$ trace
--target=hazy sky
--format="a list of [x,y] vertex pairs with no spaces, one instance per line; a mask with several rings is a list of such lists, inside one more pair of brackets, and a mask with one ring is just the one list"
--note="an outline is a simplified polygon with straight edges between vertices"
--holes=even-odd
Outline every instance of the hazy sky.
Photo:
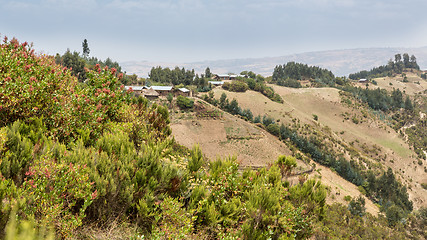
[[91,0],[22,0],[12,1],[0,0],[0,36],[16,37],[21,41],[33,42],[35,49],[49,54],[62,53],[68,48],[82,52],[81,43],[86,37],[91,51],[90,55],[103,59],[109,57],[119,62],[135,60],[182,62],[223,59],[280,56],[289,54],[313,51],[369,47],[418,47],[427,45],[427,0],[226,0],[111,0],[107,1]]

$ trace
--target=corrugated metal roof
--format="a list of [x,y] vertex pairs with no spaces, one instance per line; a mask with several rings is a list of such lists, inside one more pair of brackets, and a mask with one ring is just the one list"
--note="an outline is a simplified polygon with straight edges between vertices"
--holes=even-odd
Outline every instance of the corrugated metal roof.
[[208,83],[215,85],[221,85],[225,83],[222,81],[208,81]]
[[131,88],[132,88],[133,91],[141,91],[147,87],[144,86],[125,86],[125,90],[127,90]]
[[174,86],[151,86],[151,88],[157,91],[171,91],[173,87]]
[[186,93],[190,91],[189,89],[185,88],[179,88],[180,91]]

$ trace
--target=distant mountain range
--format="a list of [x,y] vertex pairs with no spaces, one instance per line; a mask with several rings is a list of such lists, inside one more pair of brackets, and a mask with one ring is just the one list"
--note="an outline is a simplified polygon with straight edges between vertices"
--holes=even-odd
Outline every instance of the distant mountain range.
[[149,72],[152,67],[158,66],[174,68],[176,66],[188,69],[195,69],[196,73],[204,73],[205,67],[209,67],[213,73],[221,74],[230,73],[239,73],[245,70],[251,71],[264,76],[271,76],[275,65],[283,64],[292,61],[299,62],[322,67],[330,70],[337,76],[348,76],[348,74],[364,70],[368,70],[374,67],[387,64],[389,59],[394,59],[395,53],[407,53],[410,55],[415,55],[418,63],[421,69],[427,69],[427,47],[421,47],[419,48],[368,48],[311,52],[295,54],[277,57],[251,58],[207,61],[184,63],[158,62],[140,61],[130,61],[120,63],[123,69],[129,74],[136,74],[141,77],[147,77]]

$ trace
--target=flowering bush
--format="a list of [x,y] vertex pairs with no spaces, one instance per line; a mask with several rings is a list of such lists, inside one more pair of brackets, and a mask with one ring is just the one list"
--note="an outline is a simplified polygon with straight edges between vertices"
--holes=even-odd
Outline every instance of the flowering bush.
[[86,208],[97,198],[97,192],[94,188],[93,184],[89,180],[88,167],[75,164],[55,161],[55,159],[52,152],[48,152],[33,162],[26,173],[26,177],[22,187],[23,193],[27,201],[24,211],[27,215],[31,215],[43,222],[53,224],[56,228],[58,233],[63,237],[69,237],[77,227],[81,226],[85,213]]
[[27,42],[21,44],[15,39],[8,41],[6,36],[3,42],[0,46],[0,126],[4,126],[17,120],[43,116],[46,118],[48,124],[52,124],[51,116],[57,113],[58,97],[67,95],[76,82],[67,69],[62,68],[54,63],[54,58],[44,55],[36,55],[34,51]]

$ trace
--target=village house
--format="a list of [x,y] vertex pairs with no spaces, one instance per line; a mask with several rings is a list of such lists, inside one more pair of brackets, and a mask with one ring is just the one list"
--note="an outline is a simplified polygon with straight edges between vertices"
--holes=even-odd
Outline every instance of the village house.
[[174,93],[171,91],[173,90],[173,86],[151,86],[152,89],[159,93],[159,96],[166,96],[170,93]]
[[149,89],[143,89],[143,96],[147,98],[148,99],[152,100],[158,98],[160,94],[156,91],[151,88],[147,88]]
[[236,80],[238,76],[239,77],[244,77],[243,75],[227,74],[215,74],[213,77],[213,79],[218,80],[216,81],[223,80]]
[[131,89],[136,96],[142,95],[143,93],[143,89],[147,88],[144,86],[125,86],[125,90],[127,90]]
[[132,89],[133,93],[137,96],[141,95],[149,99],[153,99],[157,98],[161,96],[165,97],[169,94],[173,94],[176,97],[180,95],[182,96],[191,97],[192,93],[190,89],[184,88],[180,88],[176,89],[175,90],[173,86],[149,86],[151,87],[145,86],[125,86],[125,90],[127,90]]
[[182,95],[180,96],[191,97],[192,93],[190,92],[192,91],[186,88],[179,88],[175,91],[175,95],[176,97]]
[[214,75],[213,79],[218,80],[231,80],[230,77],[230,75],[226,74],[215,74],[215,77]]

